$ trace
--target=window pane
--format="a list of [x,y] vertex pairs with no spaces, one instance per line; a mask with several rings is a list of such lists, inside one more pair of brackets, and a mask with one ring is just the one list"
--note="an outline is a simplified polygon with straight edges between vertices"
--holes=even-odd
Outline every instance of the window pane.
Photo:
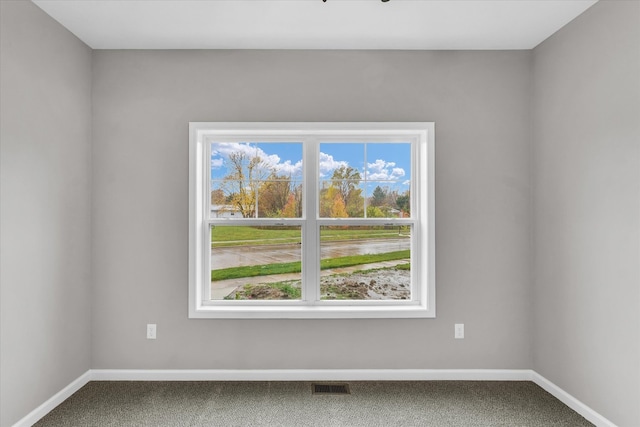
[[320,181],[319,204],[319,217],[328,218],[364,218],[364,194],[362,184],[365,149],[365,143],[321,143],[319,158],[319,177]]
[[302,217],[302,210],[303,202],[302,198],[303,190],[303,184],[299,181],[293,181],[289,179],[270,179],[261,182],[257,190],[258,198],[258,217],[263,218],[298,218]]
[[[409,202],[409,194],[411,179],[411,143],[384,143],[373,142],[369,143],[320,143],[319,172],[320,185],[319,200],[319,218],[387,218],[410,217]],[[400,195],[400,206],[395,202]]]
[[212,179],[211,184],[210,215],[210,218],[243,218],[242,214],[236,205],[232,204],[232,198],[226,195],[225,188],[229,188],[227,184],[223,181],[218,180],[214,181]]
[[360,180],[363,176],[363,170],[365,155],[365,143],[321,143],[319,157],[319,178],[322,180],[334,178],[334,175],[340,177],[353,177],[358,174],[357,179]]
[[365,173],[365,177],[367,181],[384,181],[407,182],[411,180],[411,145],[408,143],[368,143],[366,146],[366,157],[367,163]]
[[366,215],[367,218],[410,218],[409,198],[410,199],[409,183],[406,185],[398,183],[388,182],[377,182],[373,181],[366,184],[366,200],[367,204]]
[[320,207],[319,216],[323,218],[364,218],[364,192],[362,186],[359,181],[343,180],[334,180],[332,181],[323,181],[320,183],[319,204]]
[[321,290],[321,300],[411,300],[411,277],[410,270],[411,226],[320,226],[321,248]]
[[216,226],[211,227],[211,300],[293,300],[301,298],[301,226],[261,226],[257,227],[239,226]]
[[267,218],[290,217],[298,218],[302,216],[302,143],[292,143],[260,142],[262,143],[212,143],[210,163],[211,197],[211,218],[223,217],[244,218]]
[[366,208],[366,218],[403,218],[410,217],[410,209],[409,202],[411,178],[411,145],[407,143],[369,143],[366,147],[367,162],[365,172],[367,210]]

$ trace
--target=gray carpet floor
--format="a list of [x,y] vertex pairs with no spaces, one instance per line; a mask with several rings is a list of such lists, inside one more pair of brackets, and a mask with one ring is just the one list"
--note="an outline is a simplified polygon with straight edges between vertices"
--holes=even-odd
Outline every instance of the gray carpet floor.
[[538,386],[529,381],[484,381],[348,382],[351,395],[330,395],[312,394],[312,382],[97,382],[90,382],[38,422],[35,426],[173,426],[177,427],[212,426],[275,426],[279,427],[324,426],[471,426],[593,426],[589,422]]

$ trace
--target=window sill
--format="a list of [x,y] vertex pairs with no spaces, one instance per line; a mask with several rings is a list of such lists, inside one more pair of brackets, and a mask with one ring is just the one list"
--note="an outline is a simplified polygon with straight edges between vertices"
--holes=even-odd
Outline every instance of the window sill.
[[435,318],[435,310],[429,310],[425,305],[386,306],[338,306],[334,305],[328,306],[258,306],[254,307],[242,306],[208,306],[202,305],[198,307],[190,307],[189,318],[216,319],[326,319],[367,318]]

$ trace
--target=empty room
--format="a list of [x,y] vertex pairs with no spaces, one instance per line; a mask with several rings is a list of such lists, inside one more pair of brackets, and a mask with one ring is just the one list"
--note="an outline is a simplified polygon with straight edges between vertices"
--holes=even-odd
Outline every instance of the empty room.
[[640,426],[640,1],[632,0],[122,0],[0,0],[0,426]]

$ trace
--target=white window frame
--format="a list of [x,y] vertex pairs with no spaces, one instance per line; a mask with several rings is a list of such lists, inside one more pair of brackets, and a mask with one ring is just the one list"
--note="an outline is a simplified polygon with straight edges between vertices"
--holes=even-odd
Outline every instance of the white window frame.
[[[339,122],[285,122],[281,123],[237,122],[190,122],[189,130],[189,318],[196,318],[395,318],[435,318],[435,215],[434,122],[373,122],[369,123]],[[317,288],[316,292],[307,292],[300,301],[212,301],[207,298],[210,281],[210,225],[212,221],[209,217],[209,143],[221,139],[226,141],[248,139],[288,141],[305,141],[303,146],[305,175],[303,218],[283,219],[274,222],[301,225],[303,236],[316,233],[320,225],[332,223],[332,219],[318,217],[316,205],[318,182],[317,155],[309,155],[308,151],[322,142],[333,140],[337,137],[354,141],[412,141],[412,169],[411,174],[412,218],[409,222],[413,224],[411,253],[412,297],[410,301],[369,300],[365,301],[320,301],[318,297],[319,287],[317,283],[306,288]],[[304,281],[318,280],[311,269],[305,267],[319,262],[319,244],[302,246],[306,249],[302,255]],[[378,220],[367,220],[366,224],[401,224],[402,220],[387,218]],[[266,224],[260,219],[242,219],[242,225]],[[354,225],[364,225],[360,218],[346,219]],[[307,163],[310,158],[316,160],[316,165]],[[271,225],[275,220],[267,220]]]

